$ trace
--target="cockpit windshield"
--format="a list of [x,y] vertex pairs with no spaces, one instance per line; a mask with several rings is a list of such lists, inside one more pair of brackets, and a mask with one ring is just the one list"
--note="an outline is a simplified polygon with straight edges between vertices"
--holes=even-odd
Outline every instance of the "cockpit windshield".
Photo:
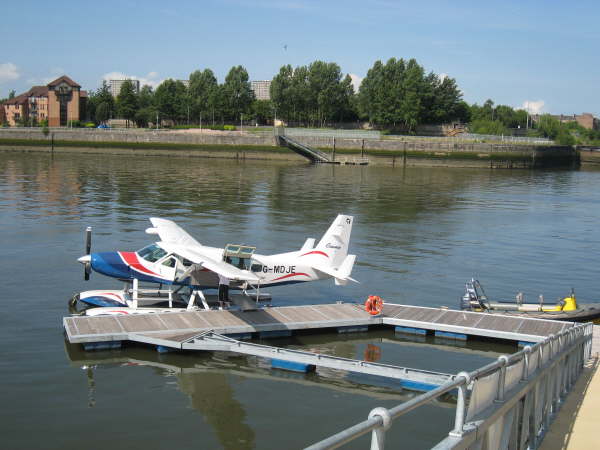
[[154,263],[163,257],[168,253],[156,244],[151,244],[136,252],[139,256],[147,261]]

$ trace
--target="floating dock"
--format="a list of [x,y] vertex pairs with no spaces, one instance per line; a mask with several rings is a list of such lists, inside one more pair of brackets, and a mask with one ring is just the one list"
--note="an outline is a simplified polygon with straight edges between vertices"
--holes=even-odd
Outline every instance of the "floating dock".
[[[392,304],[385,304],[381,315],[371,316],[359,304],[337,303],[331,304],[265,308],[252,311],[220,310],[158,313],[141,315],[64,317],[63,322],[68,341],[83,343],[85,349],[118,347],[125,340],[155,345],[158,351],[169,350],[222,351],[257,356],[260,360],[269,362],[272,368],[304,372],[320,367],[379,376],[394,380],[400,388],[411,391],[429,391],[391,409],[380,407],[373,409],[366,420],[339,432],[313,445],[311,449],[335,448],[366,433],[372,433],[372,448],[383,448],[384,434],[393,421],[405,413],[448,394],[456,397],[455,428],[434,448],[501,447],[501,442],[514,442],[516,448],[537,448],[589,355],[600,342],[597,332],[599,328],[591,325],[485,313]],[[249,338],[287,336],[298,330],[336,329],[340,332],[366,331],[372,326],[393,326],[397,332],[419,335],[433,334],[445,339],[467,340],[473,336],[516,341],[522,344],[537,343],[511,355],[501,355],[497,360],[469,373],[447,374],[333,356],[301,350],[284,348],[242,341]]]
[[278,307],[269,307],[252,311],[213,310],[207,311],[171,312],[138,315],[98,316],[74,316],[62,318],[67,338],[71,343],[105,343],[130,340],[137,341],[148,338],[181,341],[207,332],[211,332],[236,338],[250,338],[256,335],[261,338],[286,336],[297,330],[336,329],[341,332],[366,331],[370,326],[385,325],[396,327],[397,332],[417,334],[435,334],[446,338],[464,339],[473,336],[510,340],[528,343],[538,342],[550,335],[559,333],[573,326],[574,323],[507,316],[495,314],[451,310],[444,308],[432,308],[407,305],[385,304],[381,316],[372,316],[365,311],[362,305],[347,303]]

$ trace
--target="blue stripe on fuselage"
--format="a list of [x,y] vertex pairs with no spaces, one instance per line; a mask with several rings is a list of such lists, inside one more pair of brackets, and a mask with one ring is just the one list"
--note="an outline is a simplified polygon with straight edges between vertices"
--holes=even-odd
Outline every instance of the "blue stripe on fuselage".
[[103,252],[99,253],[91,253],[91,266],[93,270],[104,275],[123,280],[130,280],[135,278],[141,281],[166,284],[173,284],[170,281],[150,276],[136,270],[131,269],[129,265],[124,262],[118,252]]
[[95,306],[104,307],[111,307],[116,306],[118,307],[123,306],[127,306],[127,305],[116,300],[101,296],[93,296],[85,298],[80,298],[80,301],[87,304]]

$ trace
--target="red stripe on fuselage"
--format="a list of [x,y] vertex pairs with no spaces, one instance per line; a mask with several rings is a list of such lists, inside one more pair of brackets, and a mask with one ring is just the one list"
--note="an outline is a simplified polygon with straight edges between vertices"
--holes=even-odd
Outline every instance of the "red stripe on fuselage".
[[300,257],[312,254],[317,254],[322,255],[328,258],[329,258],[329,254],[328,256],[325,252],[319,251],[311,251],[304,254],[300,255]]
[[292,274],[285,275],[277,278],[271,281],[276,281],[284,279],[295,276],[305,276],[310,278],[310,275],[309,275],[305,273],[290,273]]
[[135,252],[118,252],[119,254],[127,265],[136,270],[143,273],[161,278],[163,277],[148,269],[141,264],[137,255]]

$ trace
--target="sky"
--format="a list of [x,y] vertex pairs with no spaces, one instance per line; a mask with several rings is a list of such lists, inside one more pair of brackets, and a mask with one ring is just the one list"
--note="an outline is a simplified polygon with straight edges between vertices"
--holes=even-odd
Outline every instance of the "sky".
[[129,0],[93,2],[22,0],[0,4],[0,13],[4,18],[0,31],[0,99],[13,89],[19,94],[34,85],[45,84],[65,73],[85,89],[98,89],[103,79],[128,76],[155,86],[166,78],[187,79],[192,71],[211,68],[221,83],[232,66],[241,65],[247,69],[251,80],[271,80],[283,65],[307,65],[316,60],[335,62],[359,84],[376,61],[392,58],[416,59],[427,71],[454,78],[468,103],[481,104],[487,100],[517,108],[527,107],[532,113],[575,114],[589,111],[600,118],[600,2],[584,0],[569,2],[556,0],[454,1],[398,1],[257,0],[135,1]]

